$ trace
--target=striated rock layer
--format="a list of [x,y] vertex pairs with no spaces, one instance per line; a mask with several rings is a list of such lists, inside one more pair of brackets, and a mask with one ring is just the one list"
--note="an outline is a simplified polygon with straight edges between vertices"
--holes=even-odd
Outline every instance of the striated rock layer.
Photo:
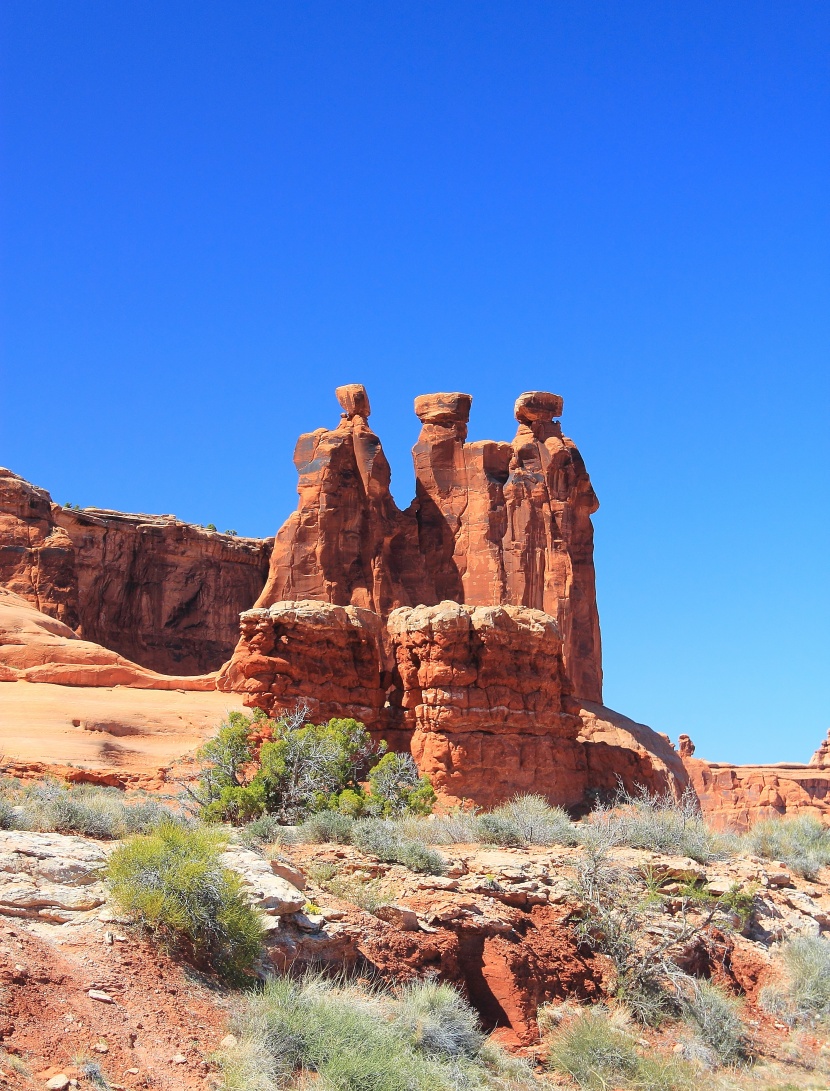
[[527,392],[516,401],[517,433],[513,442],[465,442],[472,396],[461,393],[427,394],[414,401],[422,429],[413,451],[417,498],[404,513],[391,497],[389,467],[376,434],[368,427],[369,401],[364,388],[355,383],[336,391],[344,413],[336,430],[322,429],[300,436],[294,458],[299,474],[299,506],[277,534],[267,583],[256,605],[265,608],[282,601],[310,599],[371,610],[385,617],[397,608],[436,604],[446,600],[473,606],[514,606],[542,610],[556,620],[562,635],[564,661],[574,692],[586,700],[600,701],[602,676],[599,625],[596,604],[591,515],[599,506],[580,454],[553,418],[562,413],[562,398],[545,392]]
[[683,761],[704,815],[711,824],[719,828],[747,829],[760,819],[800,815],[810,815],[830,824],[830,767],[810,764],[783,763],[766,766],[754,765],[734,765],[706,761],[687,754]]
[[98,509],[71,510],[53,503],[48,493],[0,467],[0,585],[20,595],[40,611],[68,625],[75,633],[153,670],[177,674],[196,674],[217,669],[230,655],[238,638],[238,613],[250,607],[265,584],[272,542],[218,534],[179,521],[173,516],[132,515]]

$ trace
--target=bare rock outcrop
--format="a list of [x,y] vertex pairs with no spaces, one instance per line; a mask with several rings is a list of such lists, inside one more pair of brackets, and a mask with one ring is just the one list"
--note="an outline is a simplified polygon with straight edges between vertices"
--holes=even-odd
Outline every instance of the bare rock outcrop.
[[391,472],[378,437],[368,426],[369,399],[362,385],[354,384],[336,389],[337,397],[344,410],[338,427],[330,430],[323,428],[299,436],[293,459],[299,475],[299,505],[276,535],[268,580],[255,606],[264,608],[285,600],[317,600],[341,606],[354,606],[384,614],[398,606],[432,597],[424,585],[422,560],[418,554],[414,518],[399,511],[390,493]]
[[272,542],[215,533],[168,516],[128,514],[95,508],[76,510],[53,504],[48,493],[0,467],[0,585],[22,596],[40,611],[70,626],[77,634],[148,668],[171,674],[197,674],[217,669],[230,655],[237,641],[239,612],[253,605],[267,577]]
[[294,708],[298,700],[308,705],[311,718],[318,721],[345,716],[357,718],[374,731],[386,727],[384,677],[383,624],[378,614],[358,607],[337,605],[311,600],[278,602],[267,608],[255,608],[241,614],[241,638],[232,659],[221,672],[217,684],[220,691],[245,693],[248,706],[261,708],[271,716]]
[[543,612],[515,606],[474,607],[446,601],[432,607],[403,608],[389,615],[388,630],[400,677],[405,725],[412,731],[411,750],[419,766],[445,801],[473,799],[482,806],[498,802],[519,791],[540,791],[554,803],[575,804],[584,796],[584,756],[575,740],[580,720],[563,709],[563,690],[568,684],[562,665],[561,640],[555,621]]
[[760,819],[807,814],[830,823],[830,767],[811,764],[784,763],[769,765],[735,765],[708,761],[687,755],[683,761],[704,815],[712,825],[721,828],[747,829]]
[[397,508],[390,492],[390,471],[379,440],[368,424],[369,402],[365,389],[356,383],[336,391],[344,411],[338,427],[301,435],[293,457],[299,473],[299,506],[277,534],[268,581],[256,605],[263,608],[281,601],[311,599],[369,609],[385,617],[396,608],[432,605],[447,600],[474,606],[521,606],[544,611],[556,620],[562,634],[565,664],[575,693],[587,700],[601,701],[601,649],[594,583],[592,513],[599,507],[580,454],[553,417],[562,413],[562,398],[542,391],[522,394],[516,404],[518,432],[512,444],[492,441],[466,442],[472,396],[459,392],[421,395],[414,406],[423,428],[413,450],[417,498],[404,513]]
[[822,768],[830,768],[830,730],[827,735],[820,745],[810,761],[810,765]]

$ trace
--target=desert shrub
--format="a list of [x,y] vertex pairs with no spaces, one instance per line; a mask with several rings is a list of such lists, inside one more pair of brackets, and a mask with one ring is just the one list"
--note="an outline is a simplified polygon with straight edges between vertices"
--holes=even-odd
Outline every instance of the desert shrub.
[[457,808],[445,814],[431,816],[429,822],[403,815],[398,821],[398,825],[403,835],[412,838],[419,838],[428,844],[443,845],[476,843],[482,839],[478,823],[479,817],[477,810]]
[[264,805],[263,792],[248,787],[247,768],[253,760],[251,736],[254,725],[268,719],[257,709],[252,716],[234,710],[220,725],[216,736],[204,744],[196,753],[196,759],[203,763],[196,788],[189,788],[190,795],[203,810],[203,817],[207,820],[240,822],[247,820],[262,812]]
[[579,1087],[592,1091],[607,1091],[618,1088],[628,1088],[640,1091],[692,1091],[694,1074],[689,1066],[673,1058],[645,1057],[639,1053],[636,1042],[621,1021],[601,1007],[584,1011],[555,1031],[549,1038],[548,1067],[571,1076]]
[[480,1028],[476,1014],[456,990],[449,985],[429,980],[407,983],[401,988],[398,999],[397,1026],[411,1043],[431,1056],[452,1057],[475,1057],[483,1044],[485,1037]]
[[109,839],[121,838],[139,832],[147,832],[162,822],[177,821],[175,814],[157,800],[150,798],[127,801],[120,789],[88,785],[68,786],[54,779],[48,779],[21,787],[20,802],[11,815],[14,827],[43,831],[81,834],[92,838]]
[[781,862],[797,874],[813,880],[821,867],[830,864],[830,829],[817,818],[809,816],[798,816],[790,819],[764,819],[755,824],[745,836],[744,841],[750,851],[757,855]]
[[275,815],[263,814],[252,820],[241,828],[236,836],[243,846],[250,849],[259,850],[265,845],[287,843],[294,839],[294,831],[282,825]]
[[259,917],[246,901],[239,876],[222,865],[220,858],[223,841],[213,831],[204,827],[189,829],[177,824],[167,823],[158,826],[152,834],[135,836],[114,851],[108,861],[107,876],[112,893],[117,903],[164,942],[172,946],[190,946],[196,957],[231,979],[242,977],[254,961],[261,947],[262,927]]
[[[475,1026],[475,1015],[460,997],[456,1000],[442,992],[450,988],[430,983],[409,985],[400,998],[344,982],[309,976],[302,980],[271,979],[259,994],[247,997],[233,1027],[238,1044],[219,1055],[225,1091],[271,1091],[275,1087],[315,1086],[328,1091],[492,1091],[498,1088],[528,1091],[535,1085],[527,1067],[510,1063],[497,1050],[477,1048],[482,1039]],[[444,1035],[432,1024],[442,1011],[456,1029]]]
[[265,808],[287,822],[299,821],[308,813],[327,809],[338,810],[339,795],[347,790],[353,796],[363,797],[360,781],[378,754],[364,725],[353,719],[332,719],[327,724],[280,730],[274,740],[263,744],[259,755],[260,767],[253,781],[263,785]]
[[302,843],[325,843],[330,842],[342,844],[351,843],[353,830],[355,823],[353,817],[338,811],[321,811],[306,818],[296,830],[296,839]]
[[813,936],[797,936],[781,945],[780,953],[786,973],[786,982],[783,987],[770,986],[762,990],[761,1003],[764,1008],[792,1022],[807,1015],[823,1019],[830,1018],[830,940]]
[[15,821],[16,817],[14,805],[10,800],[4,798],[0,798],[0,829],[6,830],[13,829],[16,823]]
[[421,840],[402,837],[395,823],[389,820],[365,818],[355,822],[352,831],[352,842],[359,850],[384,862],[400,863],[414,871],[439,875],[446,870],[446,862],[441,855]]
[[734,839],[710,829],[701,816],[697,799],[693,791],[689,788],[678,801],[670,793],[652,794],[643,788],[632,794],[621,788],[612,806],[599,808],[590,814],[585,836],[601,836],[607,845],[621,845],[683,855],[703,863],[727,857],[734,848]]
[[479,818],[479,827],[482,832],[482,840],[491,840],[500,844],[531,845],[548,845],[552,844],[575,845],[579,840],[579,835],[566,812],[561,808],[550,806],[542,796],[526,794],[518,796]]
[[420,776],[411,754],[390,753],[384,755],[369,773],[370,794],[366,802],[367,809],[372,813],[387,816],[395,816],[408,812],[419,815],[425,815],[431,813],[437,797],[427,776]]
[[710,981],[686,978],[681,992],[683,1012],[694,1026],[698,1037],[713,1054],[718,1064],[732,1065],[746,1059],[747,1047],[745,1030],[739,1016],[739,1001],[725,993]]

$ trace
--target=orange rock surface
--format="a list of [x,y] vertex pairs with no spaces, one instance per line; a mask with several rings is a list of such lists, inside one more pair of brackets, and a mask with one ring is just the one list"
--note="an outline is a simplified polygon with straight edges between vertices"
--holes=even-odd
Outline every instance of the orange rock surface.
[[782,763],[767,766],[755,765],[734,765],[710,762],[686,755],[683,760],[704,814],[711,824],[720,828],[746,829],[759,819],[808,814],[830,823],[830,768],[811,764]]
[[58,619],[83,636],[151,669],[175,674],[195,674],[217,669],[230,655],[238,638],[238,612],[251,606],[265,583],[272,542],[217,534],[167,516],[133,515],[93,508],[76,511],[53,503],[48,493],[0,467],[0,586],[16,592],[44,613]]

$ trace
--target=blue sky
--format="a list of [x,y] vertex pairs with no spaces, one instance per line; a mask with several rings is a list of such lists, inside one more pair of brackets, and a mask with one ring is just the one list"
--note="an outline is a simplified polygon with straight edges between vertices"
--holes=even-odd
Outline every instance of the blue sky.
[[594,521],[608,704],[671,735],[687,731],[710,760],[807,760],[830,724],[829,450],[830,238],[830,7],[824,2],[392,2],[5,0],[2,9],[2,370],[0,374],[0,460],[65,502],[157,512],[257,535],[272,534],[296,503],[292,450],[299,431],[336,423],[335,384],[365,382],[402,507],[412,496],[413,396],[456,388],[474,394],[470,438],[512,438],[512,401],[523,389],[548,388],[565,396],[564,426],[583,452],[602,505]]

